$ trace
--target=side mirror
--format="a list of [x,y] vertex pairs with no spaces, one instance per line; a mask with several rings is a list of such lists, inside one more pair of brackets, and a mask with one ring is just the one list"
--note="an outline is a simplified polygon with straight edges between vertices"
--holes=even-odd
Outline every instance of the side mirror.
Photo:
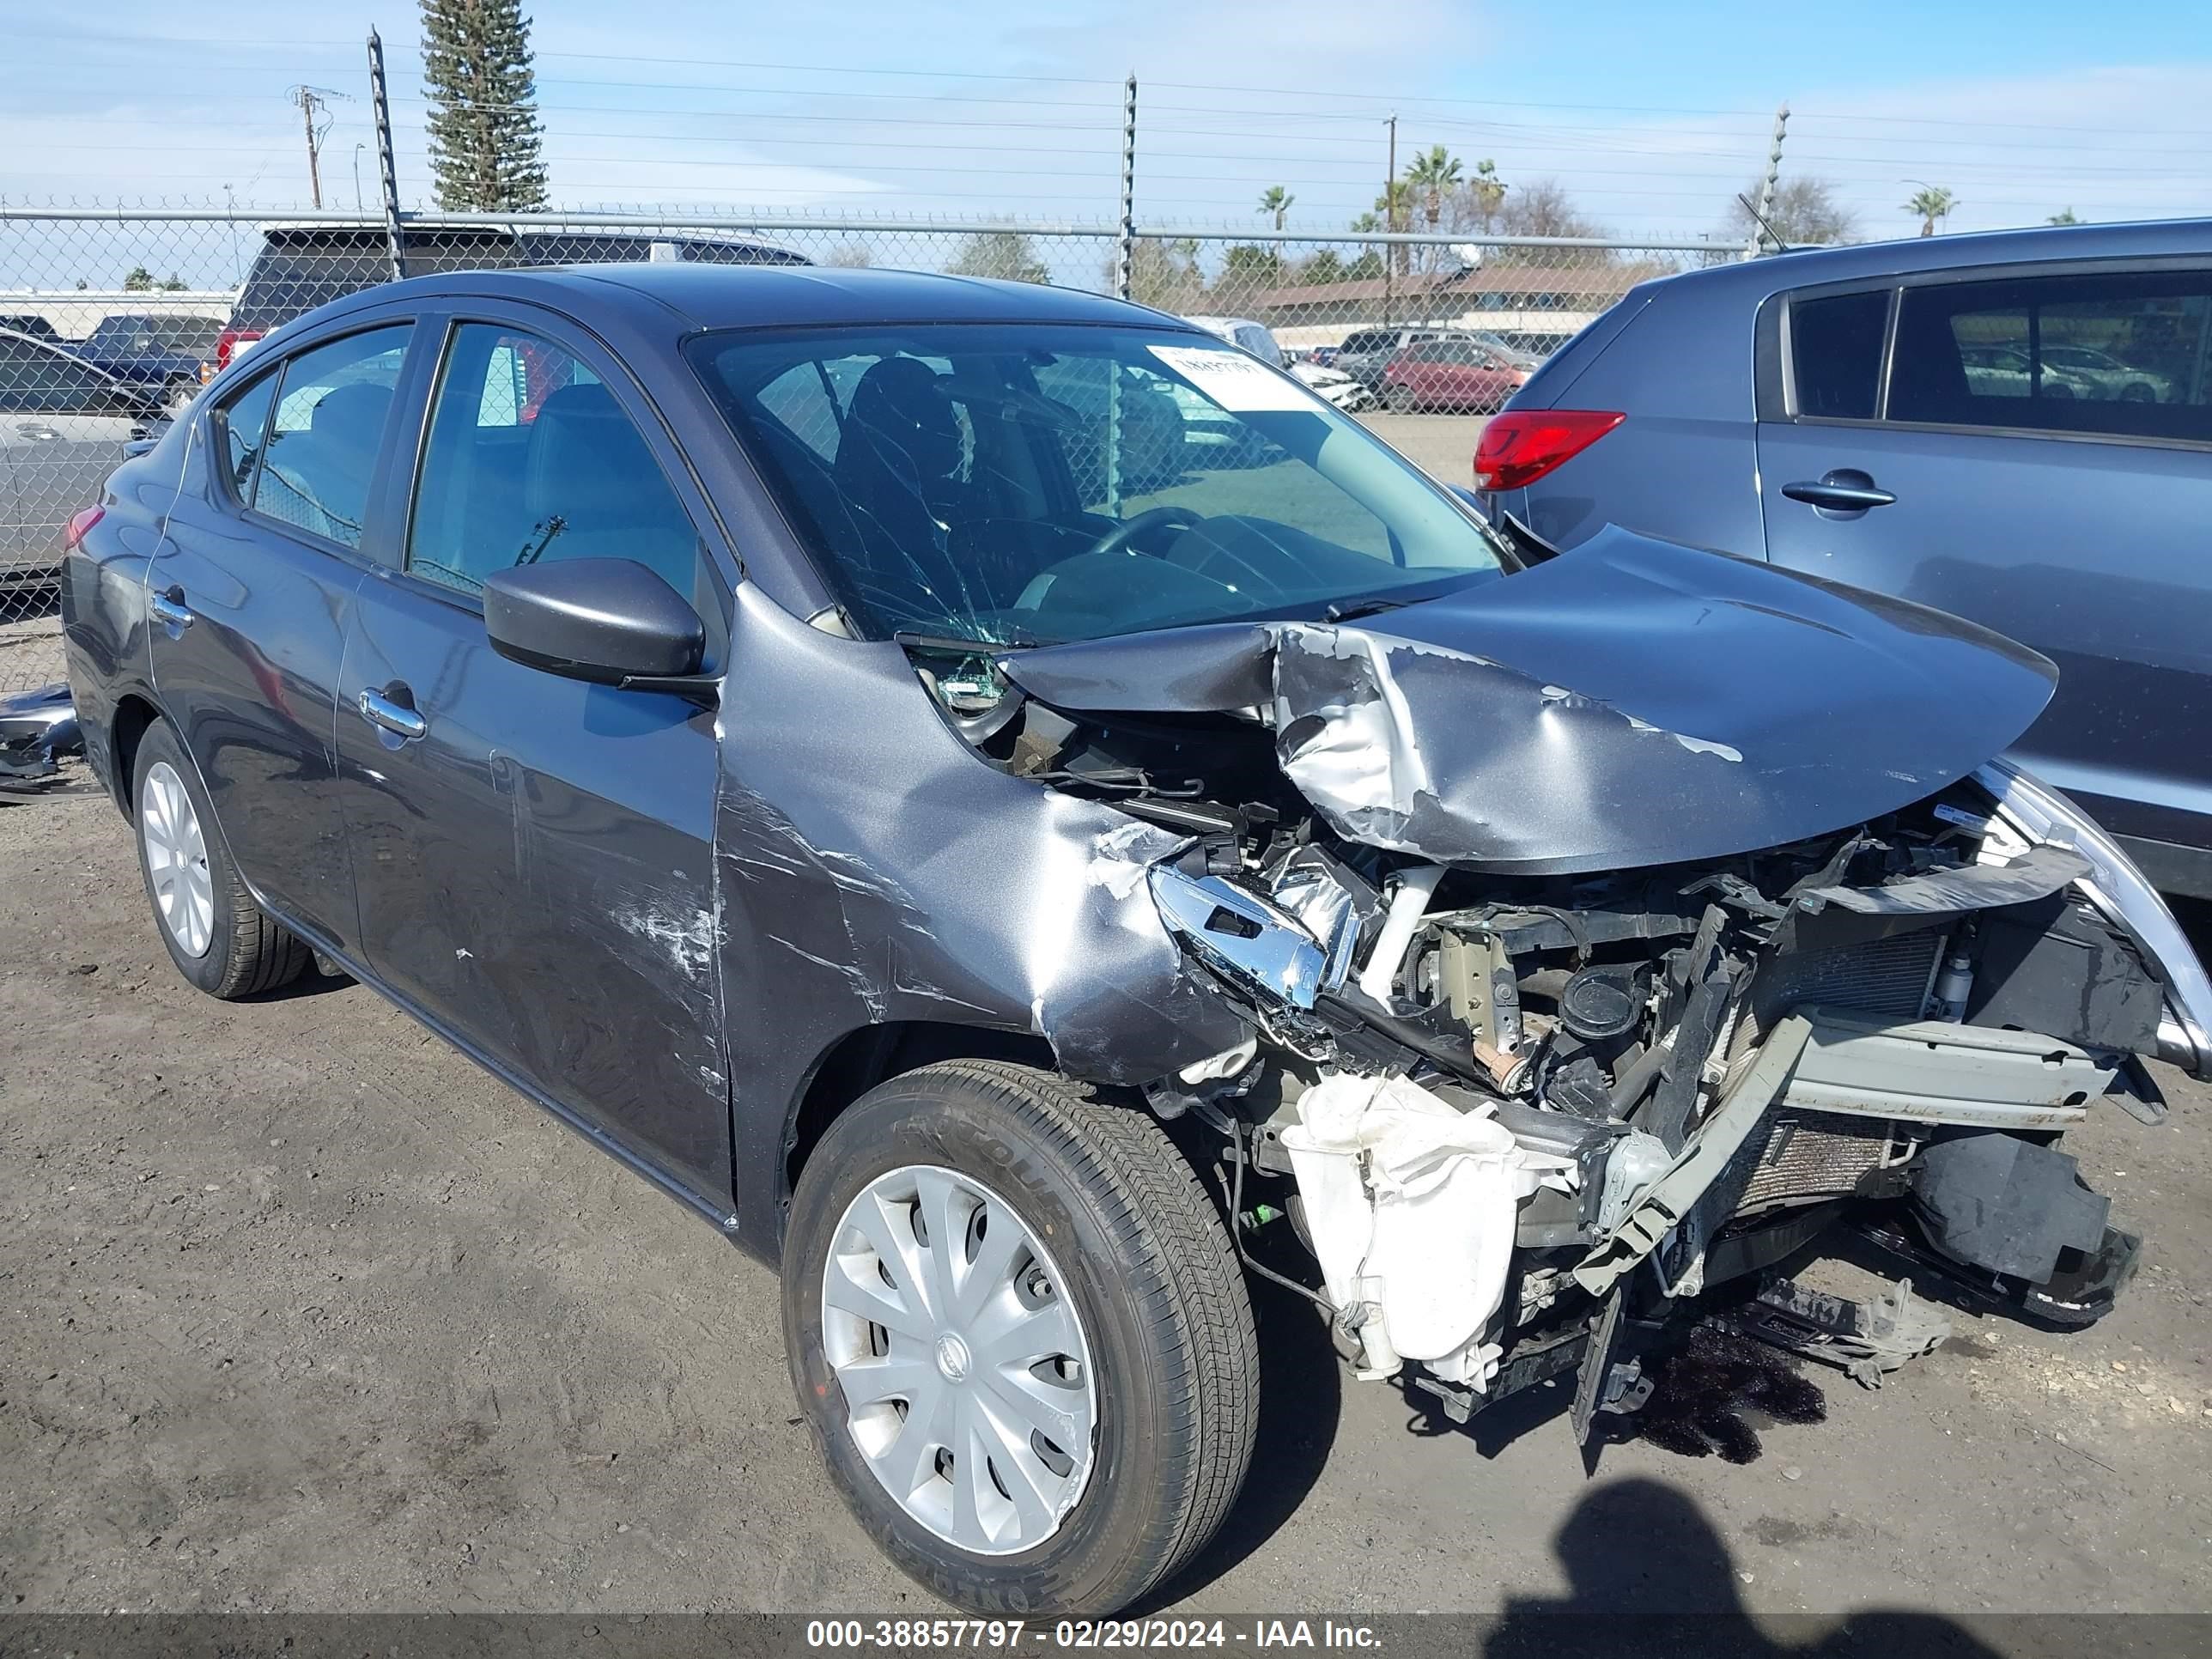
[[497,570],[485,580],[483,596],[488,638],[495,651],[513,660],[562,677],[629,689],[664,690],[712,701],[714,682],[698,674],[704,652],[704,626],[691,605],[654,571],[634,560],[587,557]]

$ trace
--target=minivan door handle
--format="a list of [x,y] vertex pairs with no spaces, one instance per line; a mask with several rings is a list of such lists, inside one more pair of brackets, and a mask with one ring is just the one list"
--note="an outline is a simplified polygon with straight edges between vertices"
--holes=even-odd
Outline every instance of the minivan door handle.
[[1818,481],[1801,481],[1783,485],[1781,492],[1784,496],[1825,511],[1859,514],[1869,508],[1893,504],[1897,496],[1875,486],[1869,473],[1855,469],[1836,469],[1826,473]]
[[[388,695],[365,688],[357,696],[358,713],[371,724],[405,741],[421,738],[427,732],[427,719],[414,708]],[[391,690],[404,692],[404,687],[395,686]]]

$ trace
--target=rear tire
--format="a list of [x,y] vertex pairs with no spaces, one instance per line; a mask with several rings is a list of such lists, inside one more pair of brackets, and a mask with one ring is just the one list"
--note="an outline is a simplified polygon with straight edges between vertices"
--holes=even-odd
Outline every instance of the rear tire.
[[179,972],[198,988],[221,1000],[234,1000],[270,991],[298,978],[313,960],[310,949],[260,909],[237,875],[198,773],[167,723],[157,721],[143,733],[136,755],[131,803],[142,876],[158,933]]
[[[785,1334],[798,1398],[836,1483],[864,1528],[901,1568],[956,1606],[993,1613],[1108,1615],[1176,1573],[1211,1539],[1242,1486],[1256,1431],[1258,1360],[1250,1302],[1222,1222],[1191,1169],[1151,1115],[1047,1073],[999,1062],[951,1061],[884,1082],[837,1119],[809,1158],[793,1196],[782,1265]],[[1071,1466],[1033,1545],[1011,1520],[1004,1553],[959,1547],[955,1503],[959,1460],[933,1452],[933,1431],[909,1432],[939,1385],[926,1370],[908,1395],[850,1405],[842,1376],[881,1389],[867,1363],[915,1356],[992,1411],[997,1379],[1042,1375],[1018,1352],[987,1374],[987,1316],[933,1313],[905,1325],[909,1308],[929,1303],[927,1267],[884,1279],[902,1328],[862,1323],[867,1340],[854,1347],[850,1285],[881,1294],[870,1226],[903,1257],[929,1230],[906,1218],[930,1212],[923,1188],[908,1210],[898,1194],[915,1179],[962,1194],[936,1232],[963,1239],[951,1276],[981,1268],[986,1239],[1006,1239],[1004,1221],[976,1229],[972,1215],[1011,1216],[1074,1322],[1061,1352],[1079,1349],[1091,1400],[1089,1445],[1050,1449]],[[955,1427],[950,1436],[992,1454],[975,1464],[1005,1492],[995,1459],[1009,1455]]]
[[1385,387],[1382,402],[1388,410],[1395,413],[1412,413],[1415,406],[1412,389],[1405,385],[1393,383]]

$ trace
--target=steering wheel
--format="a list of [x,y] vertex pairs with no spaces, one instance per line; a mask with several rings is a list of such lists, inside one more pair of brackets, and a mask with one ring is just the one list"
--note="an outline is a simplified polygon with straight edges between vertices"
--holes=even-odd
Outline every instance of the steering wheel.
[[1205,521],[1206,515],[1187,507],[1164,506],[1146,510],[1105,532],[1086,551],[1087,555],[1098,555],[1128,550],[1133,542],[1155,530],[1174,526],[1188,529]]

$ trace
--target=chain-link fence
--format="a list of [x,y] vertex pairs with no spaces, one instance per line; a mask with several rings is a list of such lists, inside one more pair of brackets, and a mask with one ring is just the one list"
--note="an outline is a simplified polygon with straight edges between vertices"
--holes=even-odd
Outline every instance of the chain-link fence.
[[[1354,413],[1480,416],[1496,409],[1549,352],[1642,279],[1736,254],[1718,244],[1637,246],[1589,240],[1350,234],[1331,238],[1095,224],[591,213],[530,216],[283,214],[241,210],[0,210],[0,690],[60,676],[56,581],[70,516],[97,499],[104,477],[135,443],[157,435],[207,379],[271,331],[319,305],[406,273],[628,260],[876,266],[1042,283],[1109,293],[1195,319],[1261,354],[1277,352],[1322,395]],[[1437,452],[1466,461],[1474,428],[1448,433]],[[1403,422],[1386,434],[1409,443]]]

